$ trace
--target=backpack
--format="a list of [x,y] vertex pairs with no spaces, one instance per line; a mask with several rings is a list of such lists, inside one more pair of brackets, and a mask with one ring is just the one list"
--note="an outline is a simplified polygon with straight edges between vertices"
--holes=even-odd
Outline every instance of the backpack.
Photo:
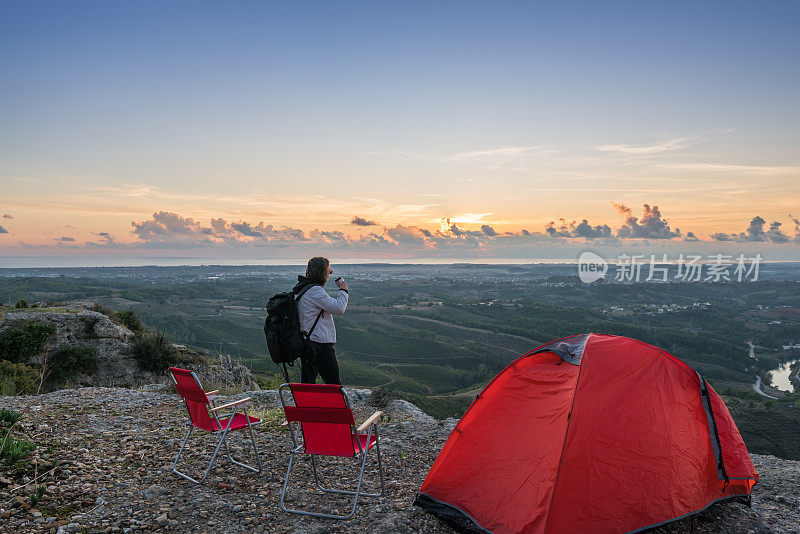
[[310,336],[317,324],[323,312],[321,309],[309,333],[301,332],[297,303],[307,290],[316,284],[307,284],[296,296],[292,291],[285,293],[279,293],[270,298],[267,305],[267,314],[264,327],[268,350],[273,362],[284,366],[284,372],[288,379],[288,373],[285,367],[286,364],[293,365],[295,359],[311,355]]

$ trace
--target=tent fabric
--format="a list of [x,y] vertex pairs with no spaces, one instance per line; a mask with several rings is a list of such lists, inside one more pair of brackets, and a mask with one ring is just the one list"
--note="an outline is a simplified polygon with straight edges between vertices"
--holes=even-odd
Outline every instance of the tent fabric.
[[[567,337],[537,348],[513,362],[486,386],[455,427],[421,486],[416,504],[466,530],[501,533],[630,532],[684,517],[722,499],[748,495],[759,478],[739,433],[721,398],[691,367],[661,349],[630,338],[597,334]],[[701,397],[701,385],[706,385],[714,423],[711,427]],[[717,455],[711,441],[719,442]]]

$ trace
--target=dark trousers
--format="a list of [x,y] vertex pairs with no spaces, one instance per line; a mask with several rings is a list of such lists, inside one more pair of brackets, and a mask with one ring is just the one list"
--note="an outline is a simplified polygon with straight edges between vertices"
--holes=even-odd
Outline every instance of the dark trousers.
[[326,384],[336,384],[341,385],[339,369],[333,343],[319,343],[311,341],[315,348],[315,353],[309,360],[303,359],[301,362],[301,382],[315,384],[318,373]]

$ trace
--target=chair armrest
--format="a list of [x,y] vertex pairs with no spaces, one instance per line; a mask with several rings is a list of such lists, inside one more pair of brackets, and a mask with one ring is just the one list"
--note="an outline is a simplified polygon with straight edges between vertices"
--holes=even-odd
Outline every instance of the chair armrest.
[[252,400],[252,397],[248,397],[243,399],[229,403],[219,406],[211,408],[211,412],[215,412],[219,410],[229,408]]
[[206,395],[209,396],[214,395],[219,393],[219,390],[213,390],[215,391],[207,392]]
[[376,411],[360,426],[358,427],[357,431],[362,432],[377,420],[383,413],[382,411]]

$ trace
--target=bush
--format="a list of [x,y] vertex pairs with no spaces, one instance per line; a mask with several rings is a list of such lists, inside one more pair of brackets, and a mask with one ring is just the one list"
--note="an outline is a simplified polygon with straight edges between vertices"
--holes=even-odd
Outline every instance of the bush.
[[21,413],[3,408],[0,408],[0,424],[7,423],[11,425],[15,424],[21,417],[22,415]]
[[15,308],[21,309],[22,308],[28,308],[28,304],[27,300],[23,299],[21,299],[15,304]]
[[94,339],[98,337],[95,331],[95,327],[99,321],[99,318],[92,316],[88,317],[82,317],[81,320],[84,326],[83,333],[85,338]]
[[134,342],[132,352],[140,368],[146,371],[160,372],[165,370],[177,362],[178,352],[164,333],[160,331],[154,334],[146,334],[137,336]]
[[52,352],[49,358],[51,380],[61,382],[80,373],[87,374],[91,374],[95,372],[97,368],[97,348],[92,345],[61,345]]
[[23,363],[13,363],[5,360],[0,362],[0,396],[12,396],[24,393],[31,394],[35,393],[37,382],[39,378],[39,372],[35,369]]
[[13,362],[18,362],[27,363],[31,356],[41,353],[43,351],[48,340],[56,331],[56,327],[54,325],[42,323],[35,321],[27,321],[20,326],[15,328],[11,328],[0,334],[0,360],[7,360]]
[[0,459],[4,459],[7,463],[12,464],[18,462],[26,457],[36,448],[35,445],[22,439],[16,438],[10,433],[10,430],[5,430],[0,433]]
[[143,326],[135,311],[133,310],[124,311],[118,312],[113,315],[113,319],[117,322],[125,326],[135,334],[139,334],[143,332]]

